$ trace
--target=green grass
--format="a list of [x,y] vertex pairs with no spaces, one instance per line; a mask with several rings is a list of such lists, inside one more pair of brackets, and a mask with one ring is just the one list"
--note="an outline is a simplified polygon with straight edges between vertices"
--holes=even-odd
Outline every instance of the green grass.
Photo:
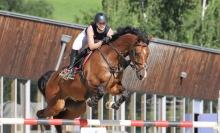
[[92,9],[95,10],[93,9],[97,10],[102,11],[102,0],[45,0],[47,1],[53,5],[54,9],[53,18],[51,19],[67,22],[71,22],[75,23],[74,20],[74,16],[77,16],[81,18],[82,14],[80,14],[80,10],[88,12]]

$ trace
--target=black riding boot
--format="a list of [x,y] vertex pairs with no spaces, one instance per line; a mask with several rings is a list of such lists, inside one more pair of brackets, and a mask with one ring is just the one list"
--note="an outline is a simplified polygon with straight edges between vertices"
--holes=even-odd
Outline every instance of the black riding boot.
[[73,50],[73,48],[70,56],[70,66],[67,68],[70,72],[69,77],[70,79],[74,79],[75,74],[74,71],[74,63],[78,55],[78,50]]

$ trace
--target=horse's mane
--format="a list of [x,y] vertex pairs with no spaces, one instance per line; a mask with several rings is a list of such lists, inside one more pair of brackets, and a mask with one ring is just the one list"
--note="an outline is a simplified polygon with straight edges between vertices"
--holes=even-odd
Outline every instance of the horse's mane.
[[137,36],[142,37],[142,41],[146,43],[147,43],[147,36],[148,38],[147,34],[142,33],[139,28],[137,28],[130,26],[127,26],[123,27],[118,27],[115,34],[113,35],[110,41],[112,42],[116,40],[121,36],[127,34],[133,34]]

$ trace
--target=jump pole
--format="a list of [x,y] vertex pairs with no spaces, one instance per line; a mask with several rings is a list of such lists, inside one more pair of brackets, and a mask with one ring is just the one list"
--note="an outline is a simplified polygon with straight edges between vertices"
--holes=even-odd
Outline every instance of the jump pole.
[[150,127],[177,127],[196,128],[213,128],[213,129],[216,133],[218,132],[220,133],[220,92],[219,90],[218,107],[218,112],[217,110],[218,118],[218,122],[200,122],[180,121],[154,121],[134,120],[102,120],[82,119],[76,119],[72,120],[64,119],[45,119],[25,118],[0,118],[0,126],[4,124],[15,124],[34,125],[70,125],[89,126],[125,126]]
[[34,125],[70,125],[89,126],[127,126],[146,127],[179,127],[194,128],[192,127],[199,128],[211,128],[215,129],[218,125],[218,123],[216,122],[200,122],[180,121],[154,121],[134,120],[104,120],[84,119],[76,119],[72,120],[64,119],[43,119],[15,118],[0,118],[0,123],[3,124],[15,124]]

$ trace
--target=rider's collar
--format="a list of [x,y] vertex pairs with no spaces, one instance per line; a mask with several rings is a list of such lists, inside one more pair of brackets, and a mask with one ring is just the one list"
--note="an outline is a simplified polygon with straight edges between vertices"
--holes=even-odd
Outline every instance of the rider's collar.
[[97,26],[97,32],[99,33],[103,33],[104,31],[105,30],[100,30]]

